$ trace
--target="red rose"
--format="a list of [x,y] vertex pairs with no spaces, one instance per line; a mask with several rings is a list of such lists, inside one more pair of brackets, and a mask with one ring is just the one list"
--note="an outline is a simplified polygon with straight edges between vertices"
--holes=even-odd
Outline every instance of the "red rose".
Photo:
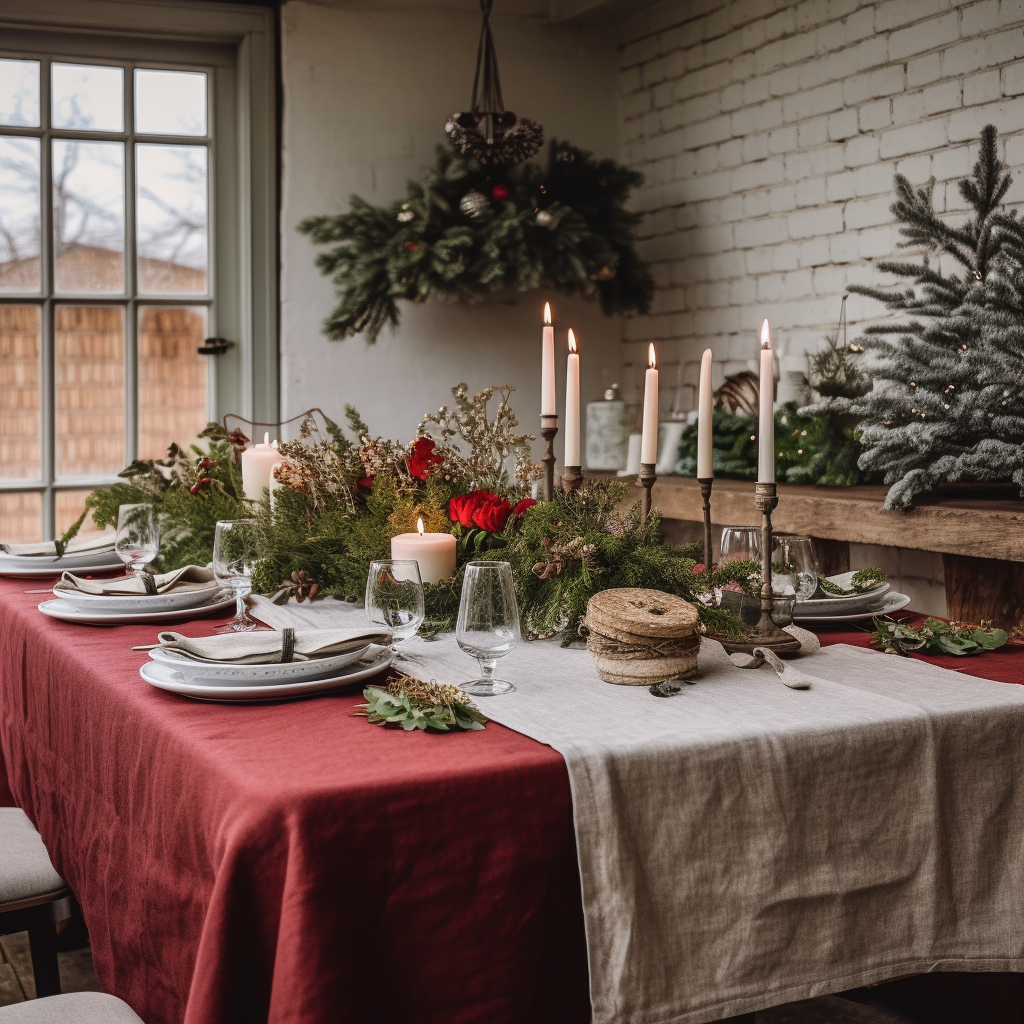
[[434,467],[443,463],[443,456],[435,450],[435,443],[431,438],[421,437],[414,442],[411,453],[406,458],[407,467],[411,476],[421,480],[426,480],[431,474]]
[[532,507],[538,503],[534,498],[525,498],[518,502],[512,510],[512,514],[516,516],[522,515]]
[[470,528],[474,525],[473,513],[480,504],[490,500],[497,500],[495,495],[488,491],[478,490],[465,495],[451,498],[449,504],[449,516],[452,521],[460,523],[464,528]]
[[499,533],[504,529],[512,510],[511,504],[505,499],[490,495],[486,500],[477,505],[472,514],[472,522],[481,529],[491,533]]

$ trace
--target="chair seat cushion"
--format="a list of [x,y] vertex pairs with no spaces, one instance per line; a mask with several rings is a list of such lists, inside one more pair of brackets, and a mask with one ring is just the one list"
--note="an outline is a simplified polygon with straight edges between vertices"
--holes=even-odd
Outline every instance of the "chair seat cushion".
[[64,889],[67,885],[53,867],[41,838],[29,819],[20,808],[0,807],[0,914],[4,911],[6,905],[15,904]]
[[26,1001],[0,1008],[0,1023],[5,1024],[144,1024],[126,1003],[108,994],[96,992],[81,992],[64,994]]

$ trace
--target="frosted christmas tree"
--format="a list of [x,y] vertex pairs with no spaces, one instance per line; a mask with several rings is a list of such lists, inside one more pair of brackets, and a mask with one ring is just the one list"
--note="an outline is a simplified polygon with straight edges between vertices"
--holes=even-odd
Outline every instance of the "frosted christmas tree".
[[948,225],[935,214],[932,198],[934,179],[917,189],[902,175],[895,176],[897,198],[891,208],[906,241],[900,247],[926,250],[923,263],[881,262],[877,268],[913,282],[909,288],[894,292],[855,286],[850,290],[879,300],[900,318],[868,327],[861,340],[874,386],[862,396],[826,398],[810,410],[813,414],[848,413],[858,418],[864,450],[858,462],[862,470],[879,472],[890,486],[886,507],[905,507],[943,482],[1015,482],[1024,496],[1024,224],[1001,204],[1013,180],[998,157],[996,128],[988,126],[982,130],[979,157],[971,176],[958,183],[960,192],[973,211],[961,226]]

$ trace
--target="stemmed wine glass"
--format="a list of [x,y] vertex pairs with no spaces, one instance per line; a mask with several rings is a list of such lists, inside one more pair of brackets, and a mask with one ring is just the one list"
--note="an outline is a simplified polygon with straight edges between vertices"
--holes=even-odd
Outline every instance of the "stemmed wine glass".
[[159,527],[151,504],[127,504],[119,506],[115,545],[115,551],[126,567],[126,573],[133,571],[137,577],[145,583],[145,566],[156,558],[159,551]]
[[478,660],[481,676],[460,686],[466,693],[479,696],[496,695],[516,690],[512,682],[494,678],[494,671],[497,661],[512,651],[520,640],[520,623],[511,568],[508,562],[480,560],[466,564],[455,638],[460,648]]
[[397,644],[415,634],[424,620],[425,612],[423,587],[418,562],[414,560],[383,559],[371,561],[367,581],[365,596],[365,608],[367,619],[371,624],[387,626],[392,633],[391,653],[397,653]]
[[773,567],[773,588],[778,594],[780,585],[791,584],[797,601],[807,601],[814,593],[818,585],[817,566],[810,537],[777,536],[774,540],[772,561]]
[[[761,548],[761,531],[759,527],[736,526],[725,526],[721,533],[719,567],[741,561],[753,561],[760,567],[762,559]],[[715,594],[716,603],[721,605],[722,591],[717,588]]]
[[213,554],[213,570],[216,580],[224,587],[233,591],[236,599],[236,617],[224,630],[247,631],[256,628],[256,623],[248,614],[245,598],[252,590],[251,576],[257,557],[257,526],[256,519],[244,519],[217,521]]

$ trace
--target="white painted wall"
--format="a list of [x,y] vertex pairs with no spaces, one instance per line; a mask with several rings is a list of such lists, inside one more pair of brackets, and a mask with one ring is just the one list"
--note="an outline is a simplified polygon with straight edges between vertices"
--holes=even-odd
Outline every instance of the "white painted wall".
[[[374,346],[359,338],[330,343],[321,332],[321,321],[334,306],[333,286],[314,268],[315,247],[294,228],[305,216],[343,211],[352,192],[382,205],[404,194],[405,181],[431,162],[447,116],[469,103],[479,27],[478,5],[432,9],[289,0],[282,12],[284,118],[281,214],[281,383],[284,416],[318,405],[339,415],[345,400],[356,404],[373,431],[401,439],[410,438],[422,414],[448,401],[450,386],[464,380],[475,390],[491,384],[515,384],[514,403],[522,425],[533,433],[538,426],[541,310],[545,296],[538,292],[502,294],[477,305],[405,304],[397,336],[386,329]],[[560,136],[601,155],[618,156],[617,63],[613,41],[577,28],[555,27],[541,14],[495,15],[492,19],[507,106],[544,124],[547,138]],[[551,297],[559,323],[558,344],[565,354],[565,328],[573,325],[581,339],[583,402],[597,397],[620,374],[621,322],[604,318],[595,302]]]

